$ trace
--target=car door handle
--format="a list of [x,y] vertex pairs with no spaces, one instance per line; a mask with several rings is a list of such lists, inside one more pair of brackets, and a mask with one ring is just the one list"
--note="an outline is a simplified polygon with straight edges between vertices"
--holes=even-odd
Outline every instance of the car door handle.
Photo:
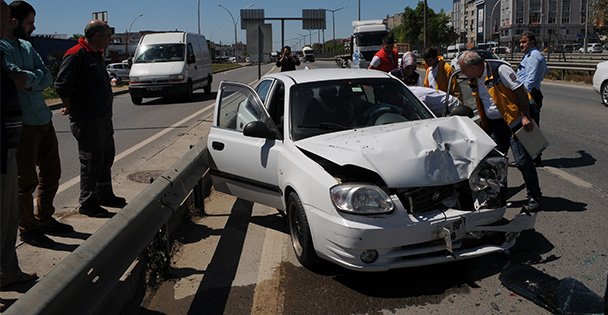
[[212,143],[212,147],[214,150],[218,150],[219,151],[223,150],[225,145],[223,145],[225,144],[220,142],[214,141]]

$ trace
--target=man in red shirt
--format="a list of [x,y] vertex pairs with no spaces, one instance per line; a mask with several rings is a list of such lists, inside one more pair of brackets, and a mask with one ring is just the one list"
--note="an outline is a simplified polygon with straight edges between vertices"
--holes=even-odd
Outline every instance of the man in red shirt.
[[394,38],[390,35],[388,35],[383,38],[382,44],[383,48],[376,53],[373,58],[369,65],[368,69],[373,69],[380,70],[385,72],[389,72],[397,68],[398,68],[398,51],[394,47]]

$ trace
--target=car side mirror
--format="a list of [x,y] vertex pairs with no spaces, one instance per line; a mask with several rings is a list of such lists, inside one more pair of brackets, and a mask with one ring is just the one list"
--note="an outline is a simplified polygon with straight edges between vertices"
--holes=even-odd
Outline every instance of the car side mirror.
[[472,108],[463,105],[455,107],[450,113],[450,116],[462,116],[472,118],[474,117],[474,112]]
[[258,138],[271,139],[275,139],[276,135],[275,131],[268,127],[265,122],[259,121],[252,121],[247,124],[243,129],[243,134],[246,136]]
[[133,57],[129,57],[127,60],[127,62],[129,66],[129,68],[132,66],[133,62]]

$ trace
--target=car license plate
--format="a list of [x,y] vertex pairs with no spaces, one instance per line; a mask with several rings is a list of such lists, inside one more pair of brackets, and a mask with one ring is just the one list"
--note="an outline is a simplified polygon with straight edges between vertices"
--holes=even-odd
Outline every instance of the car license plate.
[[163,89],[160,87],[148,87],[147,90],[150,91],[160,91]]

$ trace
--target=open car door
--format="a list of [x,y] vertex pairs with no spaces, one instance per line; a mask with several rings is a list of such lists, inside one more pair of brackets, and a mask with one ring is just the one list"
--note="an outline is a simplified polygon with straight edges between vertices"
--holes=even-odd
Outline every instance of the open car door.
[[[281,190],[278,185],[278,157],[282,146],[274,122],[270,118],[259,97],[253,89],[247,85],[235,82],[222,82],[216,99],[215,114],[212,127],[209,133],[207,145],[210,157],[209,162],[213,183],[216,190],[233,195],[240,198],[280,209],[283,207]],[[253,135],[249,131],[254,130]]]

